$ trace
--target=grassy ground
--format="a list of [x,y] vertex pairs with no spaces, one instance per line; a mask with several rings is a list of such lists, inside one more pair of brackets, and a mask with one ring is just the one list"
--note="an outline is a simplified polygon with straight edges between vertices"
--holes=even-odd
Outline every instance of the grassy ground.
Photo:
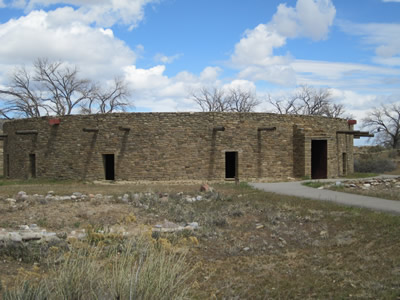
[[[0,226],[10,228],[23,224],[37,223],[49,230],[60,232],[83,228],[107,228],[111,226],[122,226],[129,232],[148,232],[149,228],[166,220],[181,224],[197,221],[202,228],[194,232],[168,233],[154,234],[150,240],[166,249],[171,257],[185,252],[185,266],[179,271],[183,274],[191,274],[185,284],[189,298],[198,299],[232,298],[259,299],[341,299],[345,298],[396,299],[400,296],[400,217],[362,209],[339,206],[335,204],[273,194],[255,190],[246,185],[222,184],[213,185],[218,195],[211,201],[200,201],[189,203],[181,199],[177,193],[198,195],[199,185],[104,185],[66,182],[29,184],[21,182],[17,185],[2,185],[0,196],[7,197],[15,195],[21,189],[30,194],[39,193],[44,194],[51,190],[60,195],[69,195],[73,192],[96,193],[119,195],[126,193],[151,191],[169,194],[169,201],[142,201],[145,205],[140,207],[116,201],[105,201],[32,203],[17,210],[9,210],[0,206]],[[32,272],[45,275],[52,271],[43,262],[29,263],[8,257],[1,257],[0,278],[4,290],[15,285],[21,277],[28,278]],[[137,268],[139,260],[130,263]],[[134,214],[135,218],[126,218]]]

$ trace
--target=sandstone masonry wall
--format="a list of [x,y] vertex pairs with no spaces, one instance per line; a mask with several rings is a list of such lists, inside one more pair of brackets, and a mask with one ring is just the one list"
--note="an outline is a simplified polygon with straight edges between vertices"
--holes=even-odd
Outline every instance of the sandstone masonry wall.
[[[0,136],[0,176],[3,175],[4,171],[3,167],[4,163],[3,150],[4,146],[3,145],[3,140]],[[4,120],[0,120],[0,135],[4,134],[3,133],[3,126]]]
[[[46,178],[66,178],[96,180],[105,178],[104,154],[114,154],[115,180],[212,180],[225,178],[225,152],[237,152],[238,163],[237,174],[241,180],[311,176],[311,141],[315,139],[326,140],[328,149],[327,165],[328,177],[334,177],[343,174],[343,156],[348,161],[344,170],[351,173],[353,164],[353,144],[352,135],[336,134],[337,131],[352,130],[345,120],[311,116],[297,116],[260,113],[120,113],[116,114],[60,116],[60,125],[49,125],[50,117],[16,120],[4,124],[4,132],[8,135],[4,142],[4,161],[9,165],[8,174],[10,178],[26,178],[33,175]],[[213,129],[222,126],[226,129],[220,132]],[[99,131],[83,131],[84,128]],[[258,131],[261,127],[269,130]]]

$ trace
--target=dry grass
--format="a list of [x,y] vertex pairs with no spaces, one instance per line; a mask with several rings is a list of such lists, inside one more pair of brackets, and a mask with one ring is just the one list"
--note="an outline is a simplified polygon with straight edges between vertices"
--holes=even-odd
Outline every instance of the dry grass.
[[21,278],[14,288],[4,291],[3,296],[4,300],[25,299],[33,299],[37,300],[46,299],[187,299],[188,289],[186,283],[190,277],[191,273],[184,261],[185,257],[183,254],[176,254],[158,246],[150,240],[140,237],[125,241],[117,245],[113,245],[112,249],[92,246],[83,243],[78,246],[72,247],[71,251],[49,258],[46,277],[36,273],[25,274],[25,278]]
[[[73,229],[78,221],[81,227],[91,224],[104,228],[115,225],[124,225],[127,230],[134,231],[146,225],[153,225],[167,220],[178,223],[198,222],[202,228],[194,232],[153,234],[154,245],[168,250],[162,260],[177,259],[173,252],[187,251],[186,256],[177,258],[185,268],[172,274],[182,274],[194,268],[194,272],[184,286],[189,298],[200,299],[219,298],[274,299],[319,299],[332,298],[395,299],[400,296],[400,217],[364,209],[344,207],[330,203],[267,193],[252,189],[246,185],[220,184],[213,186],[220,195],[213,200],[188,203],[176,194],[181,191],[194,195],[198,194],[199,185],[140,185],[108,186],[88,184],[63,184],[6,186],[6,193],[16,194],[20,189],[30,193],[45,193],[50,189],[59,194],[70,194],[75,191],[118,195],[142,191],[169,192],[169,200],[165,202],[142,199],[144,206],[112,202],[105,203],[74,202],[35,204],[17,211],[0,211],[2,222],[12,226],[22,224],[33,215],[32,223],[39,217],[45,217],[48,228],[58,231]],[[114,265],[112,272],[114,280],[108,283],[112,291],[127,290],[140,263],[140,255],[136,255],[131,264]],[[0,272],[4,287],[20,276],[16,271],[21,266],[30,271],[33,265],[25,264],[3,256],[4,268],[0,265]],[[128,224],[124,221],[131,213],[137,220]],[[127,271],[129,280],[122,283],[121,279]],[[149,275],[160,270],[148,267]],[[135,272],[124,267],[133,264]]]

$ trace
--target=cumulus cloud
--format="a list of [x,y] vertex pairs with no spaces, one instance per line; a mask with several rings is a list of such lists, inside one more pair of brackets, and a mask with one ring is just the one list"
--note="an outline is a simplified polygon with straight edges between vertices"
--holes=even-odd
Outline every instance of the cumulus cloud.
[[335,16],[336,12],[335,8],[330,0],[298,0],[295,7],[289,7],[285,4],[280,4],[270,22],[266,24],[260,24],[253,29],[246,31],[243,37],[235,46],[235,50],[231,57],[231,63],[237,68],[241,69],[239,76],[241,78],[248,78],[254,80],[264,80],[279,84],[284,84],[289,85],[295,83],[295,73],[291,65],[292,58],[290,54],[283,55],[274,55],[274,50],[280,48],[285,45],[288,38],[305,37],[310,38],[316,41],[326,38]]
[[47,7],[51,5],[60,4],[77,7],[82,17],[87,20],[100,26],[104,26],[108,27],[113,25],[116,23],[120,23],[128,25],[132,28],[136,26],[144,17],[144,7],[149,4],[158,2],[160,0],[61,0],[13,0],[11,3],[12,6],[24,9],[27,11]]
[[300,36],[308,37],[314,40],[319,40],[325,38],[329,31],[329,27],[332,25],[336,12],[335,8],[330,0],[298,0],[296,6],[297,7],[289,7],[285,4],[281,4],[278,6],[277,13],[274,15],[270,24],[278,33],[286,37],[292,38]]
[[222,69],[218,67],[207,67],[201,72],[200,77],[200,79],[202,82],[215,84],[218,80],[218,77],[222,71]]
[[69,7],[64,7],[51,12],[34,11],[18,19],[12,19],[5,23],[0,25],[0,64],[7,65],[31,64],[37,57],[46,57],[53,60],[62,60],[79,66],[82,72],[90,76],[100,77],[105,74],[109,77],[121,72],[121,68],[135,62],[136,55],[124,42],[114,37],[112,29],[94,28],[79,19],[79,12]]

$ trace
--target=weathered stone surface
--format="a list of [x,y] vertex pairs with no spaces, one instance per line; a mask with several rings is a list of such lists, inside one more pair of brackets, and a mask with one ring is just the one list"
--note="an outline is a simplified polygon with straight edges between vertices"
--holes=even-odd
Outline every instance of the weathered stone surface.
[[[313,140],[327,140],[327,177],[342,175],[344,171],[352,172],[353,164],[353,135],[336,132],[351,130],[346,120],[312,116],[282,115],[262,113],[117,113],[115,114],[62,116],[58,126],[49,126],[48,117],[16,120],[4,123],[4,133],[8,135],[4,150],[9,159],[9,168],[8,173],[11,178],[26,178],[32,176],[28,154],[35,154],[35,163],[36,177],[98,180],[105,179],[104,154],[114,154],[115,180],[216,180],[225,179],[225,152],[237,152],[238,164],[238,176],[241,180],[311,176],[311,145]],[[38,130],[38,135],[15,135],[15,131],[28,129]],[[100,130],[95,133],[82,131],[86,127],[95,127]],[[257,131],[262,127],[277,127],[274,131]],[[128,132],[119,130],[119,126],[128,126],[132,129]],[[216,131],[212,129],[222,125],[226,131]],[[342,162],[344,156],[348,161]]]

